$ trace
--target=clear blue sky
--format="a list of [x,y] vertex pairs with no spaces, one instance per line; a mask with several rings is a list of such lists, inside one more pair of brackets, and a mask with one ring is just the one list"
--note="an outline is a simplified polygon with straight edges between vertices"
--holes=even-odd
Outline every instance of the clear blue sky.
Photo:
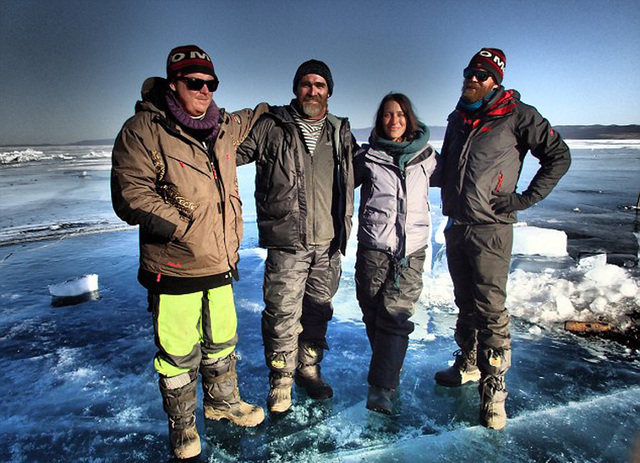
[[504,86],[519,90],[524,101],[537,107],[554,125],[577,124],[640,124],[640,8],[638,0],[541,0],[537,1],[499,0],[488,2],[465,0],[366,1],[362,0],[211,0],[207,1],[133,0],[0,0],[0,54],[2,61],[0,96],[0,144],[65,143],[88,139],[113,138],[133,111],[144,78],[154,75],[164,76],[167,53],[173,46],[195,43],[211,54],[221,83],[214,100],[228,111],[256,105],[259,101],[286,105],[292,96],[292,79],[298,64],[311,57],[325,61],[332,70],[336,88],[330,102],[331,113],[349,117],[353,128],[371,127],[375,110],[384,93],[395,91],[406,93],[414,103],[421,119],[429,125],[444,125],[459,96],[463,69],[473,54],[484,46],[504,49],[507,59]]

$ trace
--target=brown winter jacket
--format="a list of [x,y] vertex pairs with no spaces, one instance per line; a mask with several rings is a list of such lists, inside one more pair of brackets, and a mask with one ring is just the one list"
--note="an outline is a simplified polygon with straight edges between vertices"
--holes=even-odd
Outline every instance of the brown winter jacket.
[[160,78],[150,78],[142,86],[142,100],[136,104],[136,114],[125,123],[116,140],[113,151],[111,185],[113,207],[118,216],[131,225],[139,225],[140,239],[140,269],[160,277],[198,278],[221,274],[235,270],[238,259],[238,251],[242,238],[242,214],[237,181],[235,152],[257,119],[267,108],[266,104],[261,104],[253,110],[247,109],[228,114],[221,109],[219,133],[210,154],[203,144],[190,136],[166,115],[163,93],[167,82]]

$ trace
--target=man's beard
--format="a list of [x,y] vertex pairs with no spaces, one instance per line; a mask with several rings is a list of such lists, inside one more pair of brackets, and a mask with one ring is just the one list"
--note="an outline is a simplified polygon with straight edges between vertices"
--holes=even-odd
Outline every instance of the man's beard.
[[485,88],[481,85],[477,83],[471,82],[467,84],[463,84],[462,91],[462,98],[465,102],[473,104],[481,100],[491,93],[494,90],[491,88]]
[[486,95],[482,95],[482,90],[480,85],[473,83],[463,85],[462,91],[462,99],[469,103],[474,103],[482,99]]
[[310,118],[316,117],[322,114],[325,110],[325,104],[323,104],[322,100],[318,98],[313,97],[309,97],[301,103],[302,109],[305,115]]

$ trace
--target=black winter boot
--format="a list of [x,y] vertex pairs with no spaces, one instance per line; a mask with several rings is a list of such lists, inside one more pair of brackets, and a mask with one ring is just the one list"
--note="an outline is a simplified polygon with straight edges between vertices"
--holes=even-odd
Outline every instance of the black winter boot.
[[395,391],[394,389],[389,389],[376,386],[370,386],[369,388],[366,408],[373,411],[389,415],[391,415],[393,411],[393,406],[391,401]]
[[476,382],[480,380],[481,374],[477,366],[477,351],[473,350],[466,353],[459,349],[454,352],[455,360],[454,365],[444,370],[436,372],[435,377],[436,383],[442,386],[449,387],[458,387],[468,382]]
[[296,385],[305,388],[307,395],[313,399],[327,399],[333,397],[333,391],[331,387],[323,378],[321,374],[320,362],[323,360],[323,349],[310,343],[300,342],[298,350],[298,365],[296,370],[295,379]]
[[163,407],[168,416],[170,441],[172,450],[176,458],[183,459],[195,457],[201,453],[200,439],[197,431],[195,413],[197,405],[196,400],[197,372],[188,372],[175,377],[160,377],[159,385],[163,400]]
[[203,359],[201,364],[202,382],[204,397],[204,412],[207,419],[216,420],[227,419],[238,426],[249,427],[255,427],[264,421],[264,410],[259,406],[247,403],[241,399],[237,383],[236,360],[235,353],[221,359]]

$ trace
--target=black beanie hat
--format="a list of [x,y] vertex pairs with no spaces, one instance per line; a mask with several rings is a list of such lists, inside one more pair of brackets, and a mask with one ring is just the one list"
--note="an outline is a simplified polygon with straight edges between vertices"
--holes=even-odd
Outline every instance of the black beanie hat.
[[187,45],[174,48],[169,54],[167,60],[167,78],[171,81],[175,79],[179,74],[184,75],[192,73],[201,73],[208,74],[217,78],[214,71],[214,67],[210,56],[200,48],[194,45]]
[[317,74],[324,78],[328,86],[329,96],[332,96],[334,84],[330,70],[324,62],[312,59],[301,64],[297,70],[293,82],[293,92],[296,94],[299,82],[306,74]]
[[495,48],[482,48],[479,52],[475,54],[469,63],[468,68],[475,69],[481,69],[487,71],[494,79],[497,84],[501,84],[503,79],[504,72],[506,65],[506,58],[504,53],[502,50]]

